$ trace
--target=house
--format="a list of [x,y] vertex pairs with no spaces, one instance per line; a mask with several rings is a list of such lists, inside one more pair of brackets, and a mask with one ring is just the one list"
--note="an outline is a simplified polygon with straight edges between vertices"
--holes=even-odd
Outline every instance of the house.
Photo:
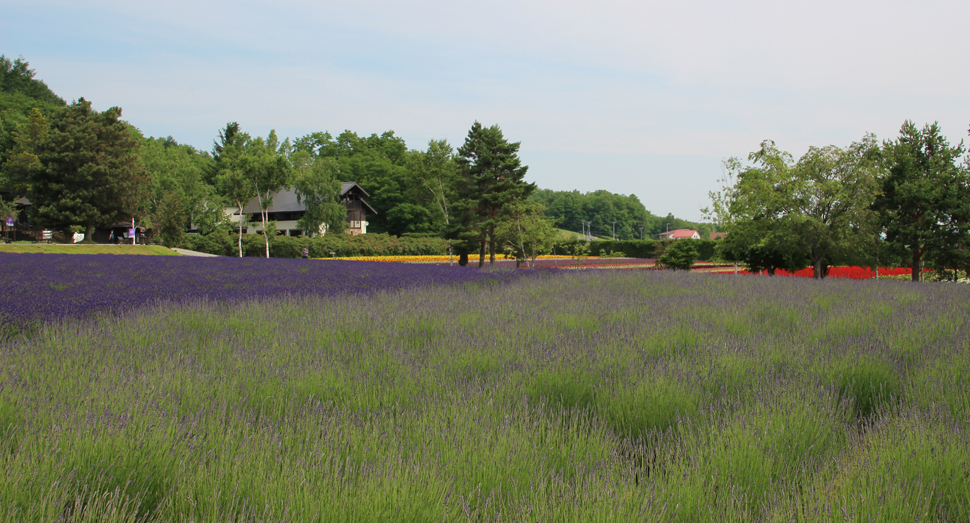
[[[299,201],[293,187],[289,187],[274,194],[272,198],[272,204],[267,210],[267,220],[276,222],[277,234],[291,236],[300,236],[304,233],[298,227],[297,223],[306,212],[306,206]],[[346,232],[353,235],[365,234],[368,223],[366,219],[368,214],[374,215],[378,213],[362,198],[371,196],[355,182],[341,182],[341,200],[347,210],[347,225]],[[246,230],[251,233],[261,232],[263,228],[260,215],[259,199],[254,198],[245,205],[243,214],[248,216],[251,222]],[[237,208],[226,208],[232,222],[237,223],[241,218]],[[319,234],[325,234],[327,228],[323,224]]]
[[710,241],[711,240],[718,240],[722,239],[726,237],[728,233],[726,232],[711,232],[709,236]]
[[699,231],[688,229],[677,229],[659,234],[659,239],[672,239],[676,240],[681,239],[700,239]]

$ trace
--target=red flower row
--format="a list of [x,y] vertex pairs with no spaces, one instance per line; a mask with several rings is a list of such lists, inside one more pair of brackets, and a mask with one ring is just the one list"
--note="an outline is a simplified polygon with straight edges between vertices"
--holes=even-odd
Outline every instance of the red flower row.
[[[875,278],[875,273],[872,267],[846,266],[831,267],[827,277],[838,278],[845,278],[861,280]],[[910,267],[883,267],[879,269],[879,276],[895,276],[912,274]],[[812,278],[814,275],[813,268],[809,267],[795,272],[791,272],[784,270],[779,270],[774,273],[778,276],[807,277]],[[739,271],[739,274],[756,274],[749,271]],[[764,272],[761,274],[768,274]]]

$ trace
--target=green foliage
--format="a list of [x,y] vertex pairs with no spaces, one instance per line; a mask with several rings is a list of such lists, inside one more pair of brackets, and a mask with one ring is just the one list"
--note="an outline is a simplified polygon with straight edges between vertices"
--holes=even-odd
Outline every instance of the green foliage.
[[52,91],[43,81],[34,79],[35,71],[29,68],[29,63],[20,57],[12,61],[4,55],[0,54],[0,92],[6,93],[13,92],[19,92],[33,99],[55,106],[64,106],[65,102]]
[[[622,240],[656,239],[658,234],[667,230],[684,229],[697,229],[702,238],[707,238],[712,229],[709,224],[691,222],[677,218],[670,214],[665,217],[656,216],[649,212],[635,195],[626,196],[602,190],[584,193],[577,191],[555,191],[548,189],[538,189],[529,198],[546,206],[546,215],[554,220],[557,226],[570,231],[581,232],[590,229],[593,235],[603,238],[612,238],[615,223],[616,237]],[[583,222],[590,222],[588,226]]]
[[171,137],[164,138],[148,138],[143,141],[138,155],[149,177],[150,184],[145,194],[146,200],[142,206],[141,222],[150,225],[153,234],[161,234],[166,245],[178,245],[187,230],[193,227],[208,233],[220,225],[223,220],[223,206],[214,188],[205,181],[206,174],[212,167],[212,158],[206,153],[201,152],[190,146],[180,144]]
[[572,254],[577,246],[585,246],[589,255],[596,256],[602,256],[606,253],[623,253],[626,257],[652,259],[660,258],[669,246],[682,242],[687,242],[698,251],[697,260],[710,261],[715,257],[715,249],[718,243],[713,240],[703,240],[685,239],[683,240],[622,240],[614,241],[604,240],[589,242],[578,240],[568,240],[555,242],[554,247],[545,253],[550,254]]
[[[435,237],[414,238],[410,237],[396,237],[385,234],[369,233],[365,235],[330,234],[313,238],[276,235],[270,236],[269,241],[273,257],[288,258],[300,258],[303,247],[307,247],[311,258],[329,258],[332,251],[339,257],[368,256],[421,255],[447,255],[447,244],[445,240]],[[188,235],[184,243],[185,247],[195,251],[228,256],[237,255],[236,246],[239,236],[218,230],[208,235]],[[264,241],[260,234],[242,234],[243,256],[261,256],[265,254],[259,249]]]
[[[18,197],[26,194],[27,190],[26,174],[23,168],[34,162],[32,145],[40,140],[35,136],[30,136],[38,131],[37,124],[39,119],[43,119],[43,129],[47,124],[46,119],[54,112],[65,105],[64,101],[53,93],[42,81],[34,79],[35,73],[21,57],[12,61],[4,55],[0,55],[0,191],[7,191]],[[18,155],[17,166],[7,166],[8,160]]]
[[173,192],[165,195],[162,198],[156,212],[157,221],[153,225],[153,229],[158,229],[162,240],[162,244],[168,247],[175,247],[179,246],[183,243],[186,236],[186,223],[188,216],[185,204],[181,195]]
[[900,256],[912,269],[912,281],[918,281],[922,262],[928,257],[940,269],[964,266],[970,258],[970,173],[956,164],[963,152],[962,143],[952,147],[941,134],[938,124],[927,125],[920,131],[912,121],[906,121],[901,128],[899,138],[884,144],[883,152],[888,173],[881,180],[881,193],[874,201],[873,208],[879,212],[880,223],[885,229],[886,241],[894,253]]
[[50,118],[50,131],[46,138],[34,146],[42,168],[31,169],[29,179],[32,220],[42,225],[59,228],[79,224],[86,226],[86,238],[91,238],[96,225],[106,225],[137,213],[146,183],[145,171],[137,156],[140,141],[135,132],[121,120],[121,108],[113,107],[101,113],[92,110],[91,103],[81,98],[75,103],[58,111]]
[[313,151],[295,150],[291,155],[290,160],[293,165],[293,186],[299,201],[306,207],[306,211],[299,221],[298,226],[309,238],[318,235],[322,227],[326,226],[325,233],[338,234],[344,232],[347,210],[341,202],[341,183],[337,178],[336,163],[330,158],[316,156]]
[[750,166],[733,157],[725,162],[726,174],[722,191],[711,193],[713,208],[704,211],[716,218],[729,235],[720,246],[720,257],[729,261],[743,262],[753,271],[768,270],[771,275],[776,269],[798,270],[809,264],[813,266],[816,278],[824,277],[829,265],[857,258],[853,253],[879,235],[869,205],[876,191],[878,148],[872,135],[867,135],[863,140],[844,149],[832,146],[822,148],[812,147],[796,164],[789,153],[780,151],[771,140],[763,142],[760,150],[749,154]]
[[529,167],[522,165],[518,156],[519,142],[509,143],[497,125],[486,127],[476,121],[470,129],[463,145],[459,148],[456,160],[461,171],[462,197],[465,201],[466,210],[464,228],[468,231],[476,231],[481,253],[479,264],[483,265],[486,244],[489,252],[490,263],[494,263],[498,238],[496,231],[500,226],[502,210],[507,206],[526,200],[536,188],[535,184],[525,182],[524,177]]
[[694,244],[689,240],[677,240],[665,250],[665,252],[658,259],[658,263],[666,268],[689,271],[698,256],[698,252]]
[[48,120],[38,109],[32,108],[27,120],[23,121],[15,130],[10,133],[11,147],[7,152],[5,160],[0,171],[0,188],[4,188],[14,195],[25,195],[29,191],[31,175],[44,168],[37,155],[37,147],[47,139],[50,130]]
[[559,233],[552,225],[551,221],[543,215],[543,209],[541,205],[533,202],[519,201],[507,205],[503,210],[500,223],[495,232],[499,242],[503,244],[506,249],[514,253],[517,260],[525,260],[533,266],[538,255],[543,252],[548,252]]

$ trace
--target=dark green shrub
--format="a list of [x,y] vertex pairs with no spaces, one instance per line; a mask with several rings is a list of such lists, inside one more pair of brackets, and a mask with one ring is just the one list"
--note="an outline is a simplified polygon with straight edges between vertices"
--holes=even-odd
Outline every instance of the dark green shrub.
[[696,260],[698,256],[697,249],[692,240],[677,240],[674,244],[668,247],[664,253],[658,259],[658,263],[667,268],[678,270],[689,270]]

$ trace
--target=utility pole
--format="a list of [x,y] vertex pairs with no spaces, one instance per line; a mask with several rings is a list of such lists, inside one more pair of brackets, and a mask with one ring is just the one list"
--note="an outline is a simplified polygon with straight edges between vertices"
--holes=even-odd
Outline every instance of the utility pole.
[[615,231],[615,227],[616,223],[614,220],[612,223],[613,224],[612,233],[612,240],[615,241],[616,241]]
[[643,233],[644,227],[642,226],[639,227],[641,234],[641,242],[643,239]]

